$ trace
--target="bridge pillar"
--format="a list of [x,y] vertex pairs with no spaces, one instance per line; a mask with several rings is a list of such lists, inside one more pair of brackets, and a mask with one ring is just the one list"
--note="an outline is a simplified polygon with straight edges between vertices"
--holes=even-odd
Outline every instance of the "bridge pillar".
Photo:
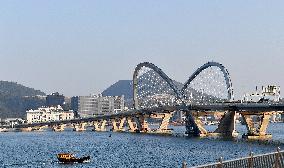
[[162,121],[157,131],[157,132],[162,133],[169,133],[171,132],[168,128],[170,118],[174,115],[171,113],[165,113],[164,115],[163,113],[162,120]]
[[84,123],[74,124],[73,123],[73,128],[74,126],[73,131],[81,132],[79,131],[85,131],[86,129],[86,123],[82,122]]
[[42,131],[46,128],[48,128],[48,126],[46,125],[44,126],[35,127],[34,126],[33,131]]
[[106,126],[106,122],[108,121],[104,120],[103,121],[99,122],[101,121],[94,121],[94,129],[92,130],[97,131],[106,131],[106,127],[104,126]]
[[147,122],[146,117],[145,115],[140,115],[136,117],[134,117],[134,118],[137,127],[135,131],[138,132],[143,132],[145,133],[150,131],[150,129]]
[[208,136],[219,137],[230,138],[235,137],[237,136],[237,132],[235,130],[235,124],[236,116],[236,112],[232,112],[232,111],[225,113],[220,121],[220,123],[217,128],[214,132],[209,132],[204,128],[204,124],[199,117],[204,116],[202,117],[206,117],[208,114],[219,113],[221,112],[210,112],[194,111],[190,111],[192,112],[187,112],[186,117],[186,129],[188,133],[188,130],[190,134],[188,135],[195,136],[203,137]]
[[197,124],[197,126],[199,130],[199,136],[202,137],[203,137],[208,135],[208,131],[203,127],[203,125],[202,121],[198,118],[197,117],[194,119],[196,126]]
[[221,119],[217,129],[215,130],[213,134],[217,134],[218,135],[226,138],[230,138],[237,137],[238,135],[238,133],[236,131],[236,127],[235,123],[236,119],[236,112],[234,111],[229,111],[225,113]]
[[42,130],[48,127],[49,126],[35,126],[37,127],[33,127],[32,130],[33,131],[44,131]]
[[145,132],[149,132],[150,130],[149,126],[148,125],[148,121],[147,123],[146,117],[147,116],[143,115],[139,117],[139,122],[141,125],[141,130],[139,131]]
[[124,118],[121,118],[119,125],[119,131],[125,131],[124,126],[126,120],[125,116]]
[[198,127],[197,123],[196,122],[196,121],[193,116],[192,111],[186,111],[185,116],[186,117],[185,122],[186,126],[186,130],[185,134],[187,134],[189,136],[198,136],[202,135],[202,132],[200,130],[201,127]]
[[20,131],[24,132],[28,132],[32,131],[32,127],[27,127],[25,128],[20,128]]
[[61,124],[57,125],[53,125],[52,128],[53,131],[58,132],[64,131],[65,125],[66,124]]
[[[251,113],[241,113],[242,116],[245,124],[247,128],[247,134],[243,135],[244,138],[252,140],[260,140],[271,139],[272,137],[272,135],[270,134],[266,134],[266,132],[269,122],[270,117],[275,113],[273,112],[262,112],[257,114]],[[252,118],[252,116],[254,116],[257,118]]]
[[111,122],[112,120],[112,126],[113,126],[112,130],[114,131],[118,131],[119,129],[118,128],[116,119],[112,119]]
[[126,131],[124,129],[124,125],[126,118],[124,117],[125,118],[117,119],[112,119],[113,129],[113,131]]
[[127,117],[127,122],[129,127],[129,131],[132,132],[136,132],[138,130],[137,125],[135,122],[133,122],[131,117]]

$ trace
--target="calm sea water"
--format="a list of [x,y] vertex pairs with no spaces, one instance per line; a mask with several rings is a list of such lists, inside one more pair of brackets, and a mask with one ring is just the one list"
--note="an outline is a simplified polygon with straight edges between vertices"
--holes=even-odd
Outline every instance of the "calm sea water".
[[[44,167],[48,168],[53,167],[63,168],[68,167],[76,168],[87,167],[98,167],[102,168],[119,167],[125,167],[129,168],[134,167],[180,167],[184,160],[190,166],[214,162],[221,156],[226,160],[246,156],[251,152],[257,154],[275,151],[277,146],[284,148],[281,144],[250,143],[242,141],[231,141],[207,139],[181,137],[127,133],[95,132],[90,131],[82,132],[64,131],[66,132],[56,132],[46,131],[44,132],[14,132],[0,133],[0,167],[10,168],[17,167],[37,167],[39,168]],[[79,156],[90,155],[92,160],[88,163],[78,164],[61,164],[57,162],[56,153],[71,152]],[[280,123],[276,124],[271,124],[268,131],[273,134],[275,140],[279,140],[284,142],[284,124]],[[175,127],[175,132],[183,132],[185,127]],[[239,125],[238,129],[244,132],[245,128]],[[109,137],[110,133],[113,136]]]

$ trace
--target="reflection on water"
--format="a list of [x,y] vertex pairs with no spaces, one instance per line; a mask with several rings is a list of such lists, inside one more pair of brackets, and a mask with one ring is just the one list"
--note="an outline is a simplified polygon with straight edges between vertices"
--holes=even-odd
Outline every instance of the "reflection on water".
[[[252,151],[256,154],[275,151],[277,146],[270,144],[268,145],[256,143],[249,143],[242,141],[230,141],[206,139],[180,137],[125,133],[93,132],[89,131],[85,132],[73,132],[69,131],[61,132],[51,132],[16,132],[0,133],[0,165],[7,168],[14,167],[58,167],[62,168],[69,167],[156,167],[180,167],[184,159],[190,166],[204,164],[210,162],[215,162],[221,155],[225,160],[246,156]],[[89,163],[66,165],[57,162],[56,153],[71,152],[77,154],[78,157],[85,155],[91,155],[91,162]],[[272,133],[275,140],[284,140],[283,132],[284,124],[271,124],[268,132]],[[174,127],[175,132],[183,132],[185,127]],[[245,132],[245,127],[238,125],[238,129],[240,133]],[[109,137],[110,133],[113,136]]]

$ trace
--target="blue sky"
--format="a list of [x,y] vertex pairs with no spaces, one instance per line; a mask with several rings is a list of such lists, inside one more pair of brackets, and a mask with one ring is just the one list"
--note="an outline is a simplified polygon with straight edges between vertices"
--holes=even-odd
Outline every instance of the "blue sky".
[[56,0],[52,1],[10,0],[12,1],[0,1],[0,79],[17,82],[49,93],[58,91],[68,96],[77,95],[86,95],[103,91],[108,86],[121,79],[131,79],[133,70],[138,63],[145,61],[152,62],[164,70],[166,74],[173,79],[183,82],[200,66],[209,61],[219,61],[227,67],[231,75],[236,94],[240,96],[245,92],[254,89],[256,85],[276,84],[284,88],[284,55],[284,1],[247,1],[243,0],[237,1],[224,1],[218,0],[202,1],[189,1],[151,0],[136,1],[128,0],[88,1]]

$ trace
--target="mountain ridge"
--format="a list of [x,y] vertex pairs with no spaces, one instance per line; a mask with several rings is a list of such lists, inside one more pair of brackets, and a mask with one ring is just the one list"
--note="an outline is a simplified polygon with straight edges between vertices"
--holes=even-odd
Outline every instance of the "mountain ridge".
[[30,109],[34,109],[45,105],[45,99],[39,97],[47,95],[43,92],[39,90],[35,90],[34,88],[27,87],[23,85],[16,82],[8,81],[0,81],[0,118],[25,118],[26,114],[26,110]]

